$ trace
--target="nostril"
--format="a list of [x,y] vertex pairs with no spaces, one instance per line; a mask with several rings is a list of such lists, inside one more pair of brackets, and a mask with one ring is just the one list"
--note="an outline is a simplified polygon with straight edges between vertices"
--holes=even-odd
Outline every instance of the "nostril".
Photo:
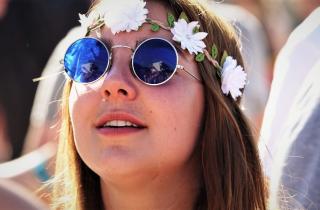
[[108,98],[111,94],[110,91],[106,90],[105,91],[105,94]]
[[120,95],[121,94],[125,96],[129,95],[128,94],[128,92],[127,91],[123,89],[119,89],[118,91]]
[[117,95],[117,94],[120,95],[124,96],[128,96],[128,91],[127,91],[124,89],[118,89],[116,94],[115,94],[111,93],[113,92],[108,90],[103,91],[105,92],[105,96],[107,97],[111,97],[111,95]]

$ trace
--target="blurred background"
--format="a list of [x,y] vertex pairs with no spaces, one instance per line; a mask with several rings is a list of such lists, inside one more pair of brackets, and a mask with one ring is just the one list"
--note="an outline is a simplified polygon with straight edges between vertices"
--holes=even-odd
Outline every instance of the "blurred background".
[[0,162],[16,158],[20,156],[22,152],[24,140],[28,129],[30,112],[38,83],[32,82],[32,78],[40,76],[47,62],[49,57],[57,44],[66,34],[70,29],[78,24],[78,12],[85,13],[91,3],[87,0],[0,0],[0,81]]

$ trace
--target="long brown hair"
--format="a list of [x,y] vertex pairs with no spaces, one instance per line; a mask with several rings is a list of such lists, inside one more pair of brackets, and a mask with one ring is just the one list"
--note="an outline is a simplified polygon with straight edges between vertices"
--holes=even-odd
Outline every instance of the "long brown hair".
[[[202,188],[198,197],[197,210],[247,210],[266,209],[266,189],[255,142],[248,124],[239,107],[239,101],[235,102],[231,97],[223,95],[221,89],[221,80],[216,70],[207,60],[198,64],[204,88],[205,100],[205,108],[200,137],[198,150],[201,155],[202,181]],[[68,107],[68,99],[72,82],[67,80],[64,91],[62,109],[63,120],[56,164],[56,178],[53,191],[54,209],[93,209],[98,210],[103,208],[99,177],[87,167],[76,152]],[[167,6],[177,17],[183,10],[191,21],[199,21],[201,31],[207,31],[208,35],[205,40],[206,46],[211,46],[214,42],[220,51],[217,60],[221,59],[224,49],[243,66],[243,62],[239,48],[238,39],[232,27],[225,23],[212,13],[207,10],[195,0],[157,0]]]

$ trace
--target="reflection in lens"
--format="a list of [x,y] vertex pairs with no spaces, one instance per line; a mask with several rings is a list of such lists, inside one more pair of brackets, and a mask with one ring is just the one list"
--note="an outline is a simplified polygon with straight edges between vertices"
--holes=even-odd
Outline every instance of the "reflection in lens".
[[71,45],[66,52],[64,60],[65,70],[69,77],[73,80],[80,83],[85,83],[92,82],[98,79],[103,76],[108,67],[108,63],[109,53],[107,49],[103,43],[93,38],[83,38],[78,40]]
[[134,72],[139,79],[148,84],[155,85],[163,84],[171,78],[175,72],[177,64],[177,54],[173,46],[167,41],[159,38],[150,39],[142,43],[137,49],[134,55],[133,60],[133,68]]

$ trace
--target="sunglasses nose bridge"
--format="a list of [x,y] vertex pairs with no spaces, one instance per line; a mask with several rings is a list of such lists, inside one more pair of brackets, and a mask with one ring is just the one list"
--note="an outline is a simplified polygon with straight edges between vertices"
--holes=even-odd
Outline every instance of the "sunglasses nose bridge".
[[111,46],[110,59],[108,60],[111,60],[113,56],[112,56],[114,49],[121,48],[129,49],[131,52],[130,60],[131,59],[133,58],[134,49],[131,47],[126,45],[122,45],[118,44],[120,45],[115,45]]
[[126,45],[122,45],[118,44],[119,45],[113,45],[111,48],[111,55],[113,51],[113,50],[119,48],[123,48],[127,49],[131,51],[131,54],[130,59],[134,58],[133,57],[134,49],[131,47]]
[[[131,71],[131,59],[133,54],[131,52],[135,51],[134,50],[134,49],[128,46],[124,45],[113,45],[111,48],[110,57],[109,62],[110,60],[110,64],[109,68],[108,73],[104,79],[104,83],[106,88],[106,91],[110,93],[111,95],[116,92],[118,92],[114,90],[118,88],[120,89],[124,89],[123,93],[124,92],[126,92],[130,93],[130,91],[134,85],[132,79],[133,79]],[[119,50],[121,49],[114,51],[118,48],[124,48],[123,50]]]
[[[110,58],[109,59],[111,65],[109,66],[111,67],[116,65],[120,65],[121,66],[120,69],[125,68],[129,67],[131,70],[131,61],[133,57],[134,49],[131,47],[126,45],[122,45],[118,44],[120,45],[115,45],[111,46]],[[126,60],[128,55],[127,54],[126,52],[127,50],[131,52],[131,54],[128,58],[130,59]],[[124,48],[124,51],[121,50],[117,50],[117,52],[113,51],[118,48]],[[126,67],[124,67],[123,63],[124,64],[127,64]],[[109,68],[110,70],[112,69],[110,68]]]
[[134,49],[131,47],[126,45],[122,45],[118,44],[120,45],[113,45],[111,48],[112,50],[118,48],[126,48],[132,51],[133,53]]

